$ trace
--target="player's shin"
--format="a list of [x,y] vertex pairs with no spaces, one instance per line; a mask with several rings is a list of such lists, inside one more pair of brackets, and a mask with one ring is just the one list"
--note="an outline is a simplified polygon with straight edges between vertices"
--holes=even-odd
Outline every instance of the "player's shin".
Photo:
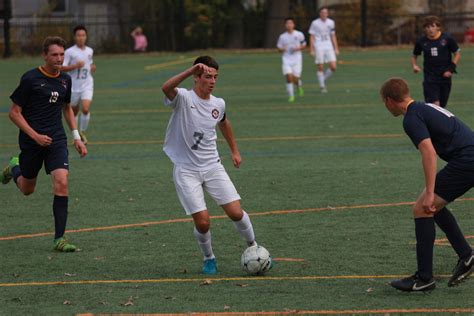
[[195,227],[194,229],[194,235],[197,241],[205,260],[211,259],[215,258],[212,247],[211,236],[210,230],[209,230],[205,233],[204,234],[199,232]]
[[441,230],[445,233],[447,238],[459,257],[460,258],[465,258],[470,256],[472,252],[471,247],[465,238],[453,214],[452,214],[446,207],[442,209],[434,216],[434,220]]
[[63,237],[66,227],[68,212],[68,196],[59,196],[55,195],[53,203],[53,211],[55,223],[55,239]]
[[248,215],[245,211],[243,211],[243,215],[241,219],[238,221],[234,221],[234,224],[236,228],[240,234],[242,238],[246,241],[248,246],[251,246],[256,245],[255,238],[255,236],[252,224]]
[[84,114],[82,113],[80,117],[80,131],[85,131],[87,130],[90,119],[90,112],[86,113],[88,114]]
[[324,73],[324,80],[327,80],[333,73],[333,71],[329,68],[327,68]]
[[418,274],[420,278],[424,281],[430,280],[433,276],[433,252],[435,237],[435,228],[434,219],[431,217],[427,217],[425,218],[415,218],[415,226],[416,240],[417,242],[416,247],[418,270]]

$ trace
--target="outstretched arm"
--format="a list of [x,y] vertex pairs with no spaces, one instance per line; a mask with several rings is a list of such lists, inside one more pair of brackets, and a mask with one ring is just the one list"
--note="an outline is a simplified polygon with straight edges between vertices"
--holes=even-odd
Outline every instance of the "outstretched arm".
[[230,149],[233,163],[235,167],[239,168],[241,163],[242,159],[239,152],[236,141],[235,139],[230,121],[226,118],[221,122],[219,124],[219,128],[227,142]]
[[77,125],[72,108],[70,104],[68,104],[64,106],[63,110],[63,114],[67,124],[72,132],[74,140],[74,145],[79,154],[80,154],[81,158],[87,155],[87,149],[85,145],[83,143],[80,137],[77,129]]
[[13,102],[11,109],[9,113],[9,117],[12,122],[22,131],[26,134],[38,144],[43,147],[48,146],[52,144],[52,140],[49,136],[40,134],[35,131],[29,124],[25,119],[22,113],[22,107],[14,103]]
[[418,148],[421,154],[422,158],[422,162],[425,178],[425,186],[426,192],[425,197],[423,203],[423,208],[426,213],[432,213],[437,211],[434,205],[435,194],[434,193],[436,176],[437,166],[437,155],[430,138],[426,138],[418,144]]
[[206,72],[209,72],[209,67],[203,64],[199,63],[176,75],[167,80],[161,87],[163,92],[168,99],[172,101],[176,97],[177,91],[176,89],[180,83],[189,77],[193,75],[199,75]]

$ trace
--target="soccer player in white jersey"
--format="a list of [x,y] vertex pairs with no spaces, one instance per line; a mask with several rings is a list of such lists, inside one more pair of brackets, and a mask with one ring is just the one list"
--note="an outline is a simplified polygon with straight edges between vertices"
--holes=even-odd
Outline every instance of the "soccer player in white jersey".
[[[319,9],[319,18],[313,21],[309,29],[310,39],[310,51],[311,55],[315,56],[315,63],[317,66],[317,76],[321,91],[326,94],[327,90],[325,82],[336,70],[336,56],[339,52],[335,29],[335,23],[332,19],[328,18],[328,10],[325,6]],[[329,63],[329,68],[324,71],[324,64]]]
[[[217,274],[217,266],[211,243],[210,219],[204,198],[204,190],[220,205],[232,221],[242,237],[246,241],[248,246],[256,245],[254,231],[248,214],[241,208],[240,197],[221,163],[217,149],[216,141],[217,137],[216,126],[220,129],[230,149],[233,165],[239,169],[242,160],[233,133],[232,126],[225,113],[225,101],[212,95],[218,76],[218,63],[210,56],[200,56],[195,61],[193,66],[167,80],[162,86],[162,90],[165,95],[164,103],[173,109],[167,129],[163,150],[174,164],[173,177],[178,197],[186,213],[192,216],[195,225],[194,234],[204,257],[204,262],[202,272],[206,274]],[[192,77],[194,81],[194,89],[188,90],[177,86],[188,77]]]
[[285,18],[285,24],[286,32],[282,33],[278,38],[277,47],[282,54],[282,68],[283,74],[286,78],[286,89],[289,97],[288,102],[295,102],[294,89],[294,85],[296,85],[298,89],[298,93],[300,97],[304,95],[301,78],[302,66],[302,51],[306,46],[305,37],[303,33],[295,29],[295,24],[293,18]]
[[[71,103],[75,116],[79,126],[79,131],[82,141],[87,145],[87,139],[85,133],[89,124],[90,116],[89,110],[91,105],[93,94],[93,83],[94,85],[92,74],[97,69],[93,61],[93,49],[87,46],[86,47],[87,35],[87,29],[81,25],[77,25],[73,31],[75,45],[69,48],[65,52],[65,56],[62,71],[67,71],[72,79],[72,88]],[[78,121],[79,110],[79,109],[82,102],[82,112]]]

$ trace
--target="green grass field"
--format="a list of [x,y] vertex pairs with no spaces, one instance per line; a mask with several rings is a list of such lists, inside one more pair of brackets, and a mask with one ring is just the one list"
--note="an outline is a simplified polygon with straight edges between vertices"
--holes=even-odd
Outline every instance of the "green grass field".
[[[170,113],[162,104],[161,84],[169,77],[187,67],[195,53],[96,57],[95,91],[89,134],[89,155],[81,161],[71,146],[69,237],[82,251],[70,254],[52,252],[52,199],[50,179],[41,171],[36,193],[24,198],[12,183],[0,188],[0,315],[45,315],[87,313],[180,313],[199,312],[352,313],[400,314],[405,312],[474,313],[474,279],[455,288],[448,288],[446,282],[457,259],[453,250],[443,241],[444,235],[438,230],[434,264],[439,287],[430,294],[397,292],[386,284],[392,279],[416,270],[414,229],[410,203],[416,199],[424,184],[419,154],[403,132],[401,118],[393,118],[382,105],[378,92],[380,84],[389,76],[401,76],[409,80],[414,98],[422,99],[421,74],[412,74],[409,62],[411,48],[387,50],[343,50],[338,70],[328,82],[329,94],[320,94],[311,57],[305,56],[303,78],[306,94],[291,105],[287,103],[279,53],[235,52],[211,52],[222,65],[215,95],[225,98],[228,117],[232,122],[243,159],[241,169],[233,168],[226,145],[221,138],[218,144],[223,162],[243,199],[243,206],[251,216],[259,243],[269,249],[276,262],[274,269],[264,277],[248,277],[240,270],[240,258],[244,245],[230,221],[222,216],[224,212],[209,199],[208,206],[212,215],[219,217],[212,220],[213,243],[219,266],[219,275],[207,278],[200,274],[201,257],[192,233],[192,225],[179,204],[172,181],[172,164],[160,149]],[[8,120],[9,97],[24,72],[40,64],[41,58],[0,60],[0,160],[2,165],[17,152],[17,128]],[[448,108],[474,128],[474,49],[466,47],[454,83]],[[472,189],[463,199],[450,205],[465,233],[474,245],[474,193]],[[204,279],[210,279],[212,284],[202,285]],[[182,86],[192,87],[189,79]]]

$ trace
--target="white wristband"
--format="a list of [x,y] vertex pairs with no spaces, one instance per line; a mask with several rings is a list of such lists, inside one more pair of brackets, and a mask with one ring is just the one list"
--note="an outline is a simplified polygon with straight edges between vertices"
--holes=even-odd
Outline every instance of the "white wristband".
[[80,134],[79,133],[77,129],[73,129],[75,130],[72,130],[73,139],[76,140],[81,140]]

